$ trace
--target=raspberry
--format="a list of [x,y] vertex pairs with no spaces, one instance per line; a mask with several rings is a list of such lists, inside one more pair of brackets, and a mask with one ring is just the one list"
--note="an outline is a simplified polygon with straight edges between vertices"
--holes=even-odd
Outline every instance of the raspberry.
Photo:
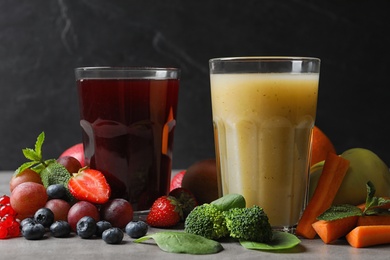
[[15,221],[13,216],[6,214],[6,215],[2,217],[0,221],[2,226],[6,227],[7,228],[11,227],[14,221]]
[[0,219],[0,239],[10,238],[14,237],[18,237],[20,234],[20,225],[18,221],[16,220],[14,216],[7,214]]
[[0,239],[4,239],[7,238],[8,234],[8,232],[7,228],[0,224]]
[[8,236],[11,237],[19,237],[21,232],[20,230],[20,226],[19,222],[15,221],[14,221],[10,227],[8,227]]
[[6,195],[4,195],[0,197],[0,204],[3,205],[10,204],[10,197]]
[[0,207],[0,217],[2,217],[8,214],[9,215],[16,216],[17,213],[16,212],[11,206],[10,204],[5,204]]

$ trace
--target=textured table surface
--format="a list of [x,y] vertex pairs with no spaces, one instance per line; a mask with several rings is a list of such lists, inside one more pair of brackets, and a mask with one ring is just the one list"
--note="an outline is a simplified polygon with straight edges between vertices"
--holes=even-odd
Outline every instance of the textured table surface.
[[[277,253],[273,252],[257,251],[244,249],[237,243],[222,243],[224,250],[217,254],[209,255],[188,255],[167,253],[162,251],[155,245],[153,240],[146,241],[147,243],[139,244],[133,243],[131,238],[125,235],[123,243],[119,245],[109,245],[100,239],[82,239],[74,234],[68,238],[57,238],[51,237],[49,233],[43,240],[33,241],[25,240],[24,237],[0,240],[0,259],[69,259],[80,259],[84,260],[93,259],[113,259],[117,260],[124,259],[226,259],[323,259],[387,259],[390,254],[390,245],[379,246],[369,248],[357,249],[350,246],[343,240],[337,241],[336,243],[329,245],[324,244],[320,239],[309,240],[303,239],[300,245],[291,250]],[[13,172],[0,172],[0,194],[5,194],[9,195],[9,181]],[[148,233],[152,233],[161,230],[151,228]]]

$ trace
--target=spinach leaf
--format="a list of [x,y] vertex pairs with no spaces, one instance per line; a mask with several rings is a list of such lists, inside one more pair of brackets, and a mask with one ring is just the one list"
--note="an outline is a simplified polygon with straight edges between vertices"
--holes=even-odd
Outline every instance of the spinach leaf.
[[164,232],[159,232],[136,239],[134,242],[139,243],[145,241],[149,239],[154,239],[159,248],[164,251],[172,253],[200,254],[212,254],[217,253],[223,250],[222,246],[219,242],[205,238],[201,236],[177,231],[162,231]]
[[220,210],[222,211],[226,211],[233,208],[244,208],[246,207],[246,203],[245,199],[242,195],[238,194],[227,194],[220,198],[209,203],[215,206]]
[[244,248],[248,249],[259,250],[281,250],[293,248],[301,242],[295,235],[289,233],[277,231],[274,231],[272,240],[268,243],[263,243],[248,241],[241,241],[240,239],[240,243]]

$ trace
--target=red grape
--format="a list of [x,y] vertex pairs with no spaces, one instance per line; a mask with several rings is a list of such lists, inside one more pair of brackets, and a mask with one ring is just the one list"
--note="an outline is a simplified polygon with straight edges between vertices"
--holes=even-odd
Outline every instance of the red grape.
[[[13,209],[18,213],[18,217],[21,216],[24,218],[26,217],[33,216],[36,211],[40,208],[44,207],[48,198],[45,187],[41,184],[36,183],[32,182],[24,182],[15,187],[11,194],[10,199],[10,203]],[[19,219],[22,220],[22,218]]]
[[76,203],[69,209],[67,219],[73,231],[76,231],[76,227],[77,223],[82,217],[87,216],[92,217],[96,222],[100,220],[100,216],[97,207],[93,204],[89,202],[85,201],[80,201]]
[[13,175],[10,181],[10,191],[12,192],[15,187],[22,183],[27,182],[33,182],[37,183],[42,184],[42,181],[40,175],[36,172],[30,169],[25,169],[25,170],[18,174],[17,175]]
[[71,206],[70,205],[67,201],[60,199],[52,199],[48,201],[47,202],[45,206],[45,207],[50,209],[54,214],[54,221],[62,220],[67,221],[68,212],[69,212]]
[[133,218],[133,209],[130,203],[126,200],[118,198],[119,199],[115,199],[111,200],[102,206],[101,211],[101,218],[111,223],[113,227],[124,228]]
[[82,167],[80,162],[75,158],[71,156],[62,156],[64,157],[59,157],[57,160],[57,162],[63,165],[69,172],[69,173],[74,174],[72,173],[77,173],[81,167]]

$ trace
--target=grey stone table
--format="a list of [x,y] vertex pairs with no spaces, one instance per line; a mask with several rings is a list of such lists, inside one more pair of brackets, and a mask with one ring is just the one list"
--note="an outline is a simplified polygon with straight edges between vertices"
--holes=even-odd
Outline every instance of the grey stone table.
[[[224,250],[217,254],[209,255],[188,255],[167,253],[162,251],[155,245],[153,239],[141,244],[133,243],[131,238],[126,235],[121,245],[109,245],[100,239],[82,239],[74,234],[68,238],[57,238],[51,237],[49,233],[43,240],[33,241],[26,240],[22,237],[9,239],[0,240],[0,259],[38,259],[42,260],[47,259],[53,260],[58,259],[68,259],[86,260],[109,259],[116,260],[127,259],[156,259],[160,260],[165,259],[188,259],[267,259],[341,259],[345,260],[350,259],[388,259],[390,255],[390,245],[386,245],[359,249],[351,247],[344,240],[340,240],[333,244],[329,245],[324,244],[320,239],[307,240],[303,238],[300,245],[291,250],[276,253],[276,252],[257,251],[244,249],[237,243],[222,243]],[[0,172],[0,196],[4,194],[9,195],[9,181],[13,172]],[[150,228],[149,233],[160,231],[161,229]]]

